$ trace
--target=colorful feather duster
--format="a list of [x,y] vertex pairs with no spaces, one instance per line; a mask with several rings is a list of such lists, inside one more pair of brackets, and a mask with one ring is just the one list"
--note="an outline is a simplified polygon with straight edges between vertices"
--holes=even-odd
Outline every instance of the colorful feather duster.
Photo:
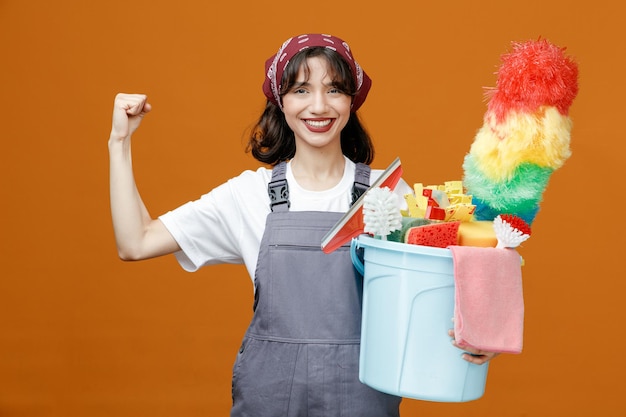
[[513,44],[513,50],[501,57],[502,62],[497,74],[496,88],[487,89],[488,106],[483,122],[463,163],[464,175],[463,181],[467,194],[472,195],[472,203],[476,205],[475,220],[492,220],[497,216],[504,213],[518,216],[530,225],[538,212],[542,196],[552,173],[563,165],[571,154],[569,146],[572,123],[568,115],[569,109],[578,92],[578,68],[576,63],[564,54],[565,50],[542,39]]

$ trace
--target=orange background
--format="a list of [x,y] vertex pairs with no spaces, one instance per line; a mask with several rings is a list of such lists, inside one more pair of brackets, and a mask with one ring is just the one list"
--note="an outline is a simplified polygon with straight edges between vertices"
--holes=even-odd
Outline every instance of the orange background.
[[230,374],[235,354],[251,314],[252,288],[242,266],[208,267],[194,274],[184,273],[172,257],[127,264],[116,258],[108,205],[108,137],[113,99],[117,91],[148,93],[154,108],[135,137],[134,154],[137,180],[147,205],[155,216],[197,197],[241,171],[258,165],[244,150],[244,133],[263,108],[263,63],[287,37],[309,31],[332,33],[347,40],[375,84],[361,114],[377,145],[376,167],[383,168],[400,155],[407,182],[437,183],[462,177],[461,163],[486,110],[482,86],[493,86],[500,55],[510,49],[510,42],[542,37],[568,49],[580,65],[580,92],[571,109],[573,156],[552,177],[529,241],[523,246],[526,311],[524,352],[520,355],[502,355],[491,364],[485,397],[469,403],[449,404],[404,400],[403,416],[624,416],[624,318],[623,215],[616,201],[623,194],[624,44],[624,12],[618,1],[576,2],[561,0],[430,2],[407,1],[313,3],[245,1],[0,1],[1,180],[2,264],[0,283],[0,416],[135,416],[227,416],[230,404]]

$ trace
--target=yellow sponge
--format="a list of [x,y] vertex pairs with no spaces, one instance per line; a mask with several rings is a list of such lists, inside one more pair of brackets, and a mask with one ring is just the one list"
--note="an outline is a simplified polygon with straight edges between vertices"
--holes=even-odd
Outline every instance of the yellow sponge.
[[493,221],[469,221],[469,222],[460,222],[458,233],[459,237],[459,246],[495,247],[497,244],[497,240],[493,226]]

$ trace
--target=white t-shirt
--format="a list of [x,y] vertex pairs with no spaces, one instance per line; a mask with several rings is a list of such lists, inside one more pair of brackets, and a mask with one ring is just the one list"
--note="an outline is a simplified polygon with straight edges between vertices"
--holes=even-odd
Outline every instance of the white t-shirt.
[[[244,264],[253,281],[261,240],[264,233],[266,217],[270,212],[270,201],[267,189],[272,173],[271,169],[261,167],[255,171],[247,170],[194,201],[189,202],[159,217],[182,249],[175,254],[181,266],[187,271],[193,272],[203,266],[223,263]],[[351,194],[355,172],[355,164],[346,157],[346,162],[343,177],[337,185],[330,189],[322,191],[310,191],[299,186],[292,173],[290,163],[287,164],[286,176],[289,188],[290,211],[322,211],[345,212],[350,208]],[[410,187],[401,180],[394,191],[401,197],[397,201],[404,203],[403,195],[411,191]],[[374,182],[381,174],[383,170],[371,170],[370,183]]]

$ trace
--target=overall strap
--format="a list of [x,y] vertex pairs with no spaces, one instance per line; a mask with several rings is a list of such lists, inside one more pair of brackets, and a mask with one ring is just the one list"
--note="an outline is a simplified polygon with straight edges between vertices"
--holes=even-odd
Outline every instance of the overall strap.
[[[286,162],[282,161],[273,168],[271,181],[268,185],[268,194],[270,198],[270,207],[272,212],[277,211],[288,211],[290,207],[289,194],[289,189],[286,177]],[[362,162],[355,165],[355,179],[352,190],[352,199],[351,204],[354,204],[360,197],[370,186],[370,167]]]
[[286,171],[287,165],[285,161],[282,161],[273,168],[271,180],[268,185],[268,193],[270,200],[270,207],[272,212],[277,211],[288,211],[290,206],[289,197],[289,189],[286,177]]
[[369,166],[363,163],[357,163],[355,166],[355,179],[352,190],[352,200],[351,204],[354,204],[360,197],[370,186],[370,172],[371,170]]

